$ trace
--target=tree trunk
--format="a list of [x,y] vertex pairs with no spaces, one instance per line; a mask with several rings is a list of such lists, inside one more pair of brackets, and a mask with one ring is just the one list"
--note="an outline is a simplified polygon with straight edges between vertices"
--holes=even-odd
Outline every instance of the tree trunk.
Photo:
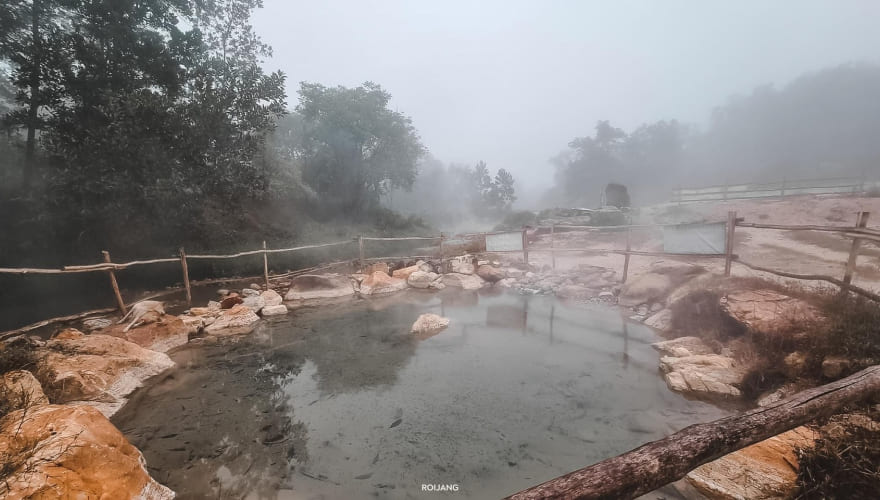
[[27,136],[24,162],[22,176],[22,183],[24,188],[30,188],[34,174],[36,130],[38,122],[41,57],[41,43],[39,29],[39,21],[41,4],[40,0],[33,0],[31,14],[32,58],[32,64],[30,78],[30,92],[27,125]]
[[848,377],[826,385],[807,390],[768,406],[708,423],[693,425],[666,438],[649,443],[621,455],[600,462],[512,495],[510,500],[559,499],[582,499],[635,498],[681,478],[697,467],[732,452],[809,422],[841,412],[847,406],[880,396],[880,365],[875,365]]

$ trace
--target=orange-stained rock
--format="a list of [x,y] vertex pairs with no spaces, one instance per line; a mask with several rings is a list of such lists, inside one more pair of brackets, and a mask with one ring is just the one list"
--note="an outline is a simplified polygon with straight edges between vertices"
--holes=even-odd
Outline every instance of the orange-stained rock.
[[166,354],[143,348],[132,342],[116,337],[100,334],[85,335],[74,330],[51,339],[38,353],[37,369],[34,374],[41,383],[44,391],[53,403],[81,401],[96,405],[109,417],[124,403],[124,398],[147,379],[175,365]]
[[397,278],[407,280],[410,275],[415,272],[421,270],[419,265],[417,264],[412,266],[402,268],[394,270],[391,275],[393,278]]
[[391,272],[388,264],[384,262],[378,262],[369,265],[363,270],[363,274],[369,275],[376,271],[391,275]]
[[816,432],[806,427],[802,426],[724,456],[712,462],[705,464],[690,472],[686,477],[689,482],[710,499],[753,499],[757,500],[766,499],[791,498],[797,489],[798,448],[812,448],[818,436]]
[[48,404],[49,400],[44,393],[38,380],[29,371],[23,370],[15,370],[5,373],[0,379],[0,407],[4,407],[8,411],[12,411],[28,407],[32,405],[37,405]]
[[0,497],[10,500],[51,498],[108,500],[125,499],[164,500],[174,498],[174,493],[151,478],[147,472],[142,454],[96,409],[81,405],[41,405],[13,412],[0,421],[0,456],[8,457],[6,465],[12,469],[4,481],[0,481]]
[[360,293],[363,295],[380,294],[394,292],[407,288],[407,282],[403,279],[392,277],[384,273],[377,271],[372,274],[361,282],[360,287]]
[[122,338],[148,349],[160,352],[166,352],[175,347],[186,344],[190,333],[196,333],[198,328],[186,323],[179,317],[167,314],[158,318],[156,322],[147,323],[131,329],[127,332],[123,331],[126,325],[115,324],[96,333]]

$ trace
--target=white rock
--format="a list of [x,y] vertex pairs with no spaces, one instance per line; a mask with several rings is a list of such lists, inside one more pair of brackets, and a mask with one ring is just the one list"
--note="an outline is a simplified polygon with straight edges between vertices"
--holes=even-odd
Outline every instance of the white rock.
[[270,289],[261,293],[261,295],[264,300],[266,306],[276,306],[282,304],[284,298],[274,290]]
[[407,279],[407,283],[411,286],[415,288],[425,289],[430,287],[431,284],[440,276],[435,273],[422,271],[416,271],[411,273]]
[[82,324],[85,331],[89,332],[102,329],[112,325],[113,321],[109,319],[105,318],[90,318],[83,320]]
[[484,282],[479,276],[456,273],[444,274],[442,280],[444,285],[459,287],[465,290],[475,290],[481,288]]
[[245,288],[241,290],[241,296],[246,297],[251,297],[260,295],[260,292],[251,288]]
[[419,316],[412,326],[411,333],[424,334],[437,332],[447,327],[450,323],[450,319],[431,313],[427,313]]
[[283,304],[278,304],[276,305],[267,305],[262,308],[261,313],[264,316],[283,315],[288,313],[287,307]]
[[266,305],[265,300],[260,294],[248,296],[243,298],[243,304],[251,309],[256,312],[258,312]]
[[644,324],[659,331],[666,331],[671,327],[672,313],[670,309],[664,309],[648,317],[644,322]]

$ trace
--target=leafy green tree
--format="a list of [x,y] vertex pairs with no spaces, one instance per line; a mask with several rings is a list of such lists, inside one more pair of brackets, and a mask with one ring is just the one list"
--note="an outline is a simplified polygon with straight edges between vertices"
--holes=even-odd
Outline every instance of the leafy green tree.
[[388,108],[391,95],[375,83],[367,82],[356,88],[337,87],[331,88],[320,84],[303,82],[299,91],[299,104],[296,111],[302,116],[304,127],[304,139],[301,151],[304,181],[322,196],[328,206],[355,215],[359,210],[377,206],[381,195],[391,189],[411,187],[417,175],[417,163],[426,151],[409,117]]

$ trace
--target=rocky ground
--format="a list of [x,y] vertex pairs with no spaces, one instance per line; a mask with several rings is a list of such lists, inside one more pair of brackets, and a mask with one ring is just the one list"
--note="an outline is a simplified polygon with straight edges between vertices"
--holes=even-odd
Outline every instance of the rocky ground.
[[[148,313],[129,330],[107,317],[88,318],[46,340],[23,336],[4,343],[0,352],[5,360],[16,360],[26,369],[6,373],[0,386],[1,426],[0,457],[8,464],[0,469],[0,490],[9,498],[26,498],[46,491],[72,496],[84,492],[96,498],[171,498],[174,494],[148,477],[143,458],[107,420],[144,381],[174,365],[165,352],[200,336],[247,334],[265,317],[287,314],[289,309],[354,296],[379,296],[410,288],[423,289],[503,287],[525,294],[553,294],[567,301],[600,303],[621,308],[631,320],[645,323],[669,339],[654,346],[661,354],[659,369],[671,389],[693,397],[731,405],[766,404],[792,394],[810,383],[803,380],[810,354],[794,350],[783,357],[782,378],[756,388],[750,379],[765,361],[747,333],[758,331],[773,335],[796,336],[806,333],[798,327],[820,319],[818,310],[807,301],[754,281],[723,278],[708,268],[671,259],[641,259],[648,262],[631,268],[629,280],[622,285],[617,269],[601,265],[602,259],[554,267],[537,259],[530,266],[513,258],[491,255],[464,255],[439,262],[377,263],[360,270],[342,269],[335,273],[299,276],[273,282],[271,288],[254,284],[238,290],[218,290],[217,299],[179,315]],[[810,429],[800,428],[700,467],[688,475],[688,481],[710,498],[774,498],[794,492],[791,454],[813,438]],[[448,325],[448,319],[426,314],[413,325],[412,334],[426,337],[436,334]],[[825,380],[837,379],[855,368],[849,360],[829,357],[819,360]],[[73,445],[88,444],[85,450]]]

